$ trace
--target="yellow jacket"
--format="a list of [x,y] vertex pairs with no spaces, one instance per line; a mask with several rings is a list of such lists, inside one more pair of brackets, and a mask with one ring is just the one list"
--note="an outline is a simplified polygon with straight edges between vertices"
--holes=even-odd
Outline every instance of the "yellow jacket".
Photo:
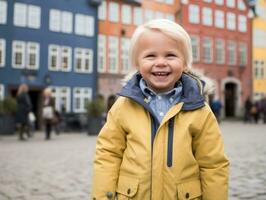
[[219,127],[215,118],[209,107],[204,101],[202,94],[200,83],[194,77],[184,74],[181,79],[184,92],[180,102],[171,108],[166,115],[161,123],[157,122],[145,102],[145,98],[136,89],[138,86],[139,75],[135,76],[122,92],[121,95],[113,106],[108,115],[107,121],[99,135],[97,141],[92,184],[92,192],[91,196],[93,200],[115,199],[152,200],[200,199],[207,200],[228,200],[228,167],[229,163],[224,153],[224,148]]

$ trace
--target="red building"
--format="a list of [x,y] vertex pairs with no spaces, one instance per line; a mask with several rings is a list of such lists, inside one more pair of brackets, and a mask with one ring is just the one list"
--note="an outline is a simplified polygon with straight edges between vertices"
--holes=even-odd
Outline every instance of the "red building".
[[220,99],[223,105],[223,113],[226,117],[242,115],[242,109],[245,99],[252,93],[251,88],[252,90],[252,63],[251,54],[252,50],[251,35],[252,34],[251,19],[252,14],[244,0],[204,0],[200,1],[196,0],[182,0],[178,17],[178,22],[187,30],[190,35],[192,40],[194,67],[199,69],[207,76],[214,80],[216,91],[215,96]]

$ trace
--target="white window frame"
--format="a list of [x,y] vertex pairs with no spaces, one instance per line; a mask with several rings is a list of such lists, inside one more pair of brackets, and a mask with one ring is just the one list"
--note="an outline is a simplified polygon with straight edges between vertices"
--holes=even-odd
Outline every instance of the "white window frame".
[[164,15],[164,13],[159,11],[155,11],[155,19],[161,19],[165,18]]
[[133,21],[134,25],[141,25],[143,23],[142,8],[138,7],[134,7],[133,10]]
[[[92,73],[93,71],[93,51],[91,49],[81,48],[75,48],[75,53],[74,57],[75,61],[74,67],[74,71],[78,73]],[[78,58],[81,59],[81,67],[79,70],[77,67],[77,60]],[[88,69],[86,69],[86,63],[88,63],[89,64]],[[81,52],[80,53],[80,54],[77,53]]]
[[212,26],[213,22],[213,12],[211,8],[203,7],[202,12],[202,24],[206,26]]
[[121,22],[124,24],[128,25],[132,23],[132,11],[131,6],[127,5],[122,5],[121,10],[121,16],[122,14],[121,18]]
[[119,4],[115,2],[109,2],[109,10],[108,14],[109,12],[108,18],[110,22],[114,22],[115,23],[119,22]]
[[199,24],[200,22],[200,9],[198,5],[190,4],[188,8],[189,10],[189,22],[193,24]]
[[[60,47],[59,45],[51,44],[48,47],[48,69],[52,71],[58,71],[60,67]],[[52,65],[52,56],[56,56],[56,65],[54,68]],[[52,51],[53,48],[56,51]]]
[[61,32],[66,33],[72,33],[73,31],[73,14],[71,12],[65,11],[61,11],[60,16],[61,14],[61,22],[60,20],[61,26]]
[[202,0],[207,3],[211,3],[213,1],[211,0]]
[[226,0],[226,6],[230,8],[235,8],[236,6],[236,1],[234,0]]
[[55,109],[61,112],[62,111],[62,107],[63,103],[62,104],[64,97],[66,100],[66,102],[64,104],[65,110],[66,112],[70,112],[71,111],[70,107],[71,103],[71,88],[69,87],[61,87],[53,86],[52,88],[51,86],[52,94],[53,99],[54,97],[55,103]]
[[[12,43],[12,67],[14,68],[21,69],[25,68],[25,57],[26,43],[23,41],[14,40]],[[16,64],[16,53],[21,53],[21,64]],[[21,48],[19,49],[17,49],[17,45],[21,46]]]
[[217,38],[215,41],[215,58],[216,64],[225,64],[225,41],[223,39]]
[[174,5],[174,0],[165,0],[165,3],[169,5]]
[[239,15],[238,18],[238,30],[241,32],[247,32],[247,20],[246,16],[242,15]]
[[145,9],[144,12],[144,18],[145,22],[149,21],[153,19],[154,19],[154,15],[155,15],[153,10],[149,9]]
[[130,39],[128,38],[121,38],[120,45],[120,49],[121,61],[122,73],[125,74],[129,72],[130,68],[129,57],[129,53]]
[[214,0],[215,4],[220,5],[224,5],[224,0]]
[[108,63],[109,67],[108,71],[111,73],[117,73],[118,71],[119,61],[118,57],[119,43],[118,37],[113,36],[109,36],[108,39]]
[[105,0],[104,1],[103,0],[101,4],[98,8],[98,19],[101,20],[106,20],[107,16],[107,12],[106,11],[107,5]]
[[3,100],[4,99],[5,89],[4,84],[0,84],[0,100]]
[[0,39],[0,55],[1,53],[0,67],[4,67],[5,66],[6,54],[6,43],[5,39]]
[[[92,88],[80,87],[76,87],[74,88],[73,89],[73,111],[76,113],[85,113],[86,111],[86,106],[89,101],[92,100]],[[79,101],[79,106],[77,106],[77,101]]]
[[229,11],[226,15],[226,19],[227,29],[230,30],[236,30],[236,15],[234,13],[230,12]]
[[27,5],[23,3],[15,3],[14,6],[14,14],[13,18],[14,22],[13,20],[15,26],[22,27],[26,27],[27,23]]
[[174,22],[175,22],[175,18],[174,14],[166,13],[165,16],[165,18]]
[[[60,57],[60,61],[61,61],[60,65],[61,71],[68,72],[72,71],[71,70],[72,58],[72,48],[68,46],[61,46],[60,53],[61,51]],[[64,65],[64,57],[66,57],[68,62],[67,63],[66,67],[62,66]]]
[[230,40],[230,42],[229,40],[227,45],[228,57],[228,65],[236,65],[237,62],[236,61],[237,56],[236,55],[236,49],[237,51],[236,46],[236,42]]
[[257,48],[266,48],[266,39],[265,41],[266,35],[266,30],[265,30],[261,28],[259,28],[261,29],[257,28],[253,30],[253,37],[252,42],[253,40],[253,46]]
[[79,35],[88,36],[94,36],[94,18],[91,16],[80,14],[76,14],[75,17],[75,34]]
[[220,10],[215,10],[215,27],[220,28],[224,28],[225,24],[224,16],[225,18],[224,13],[224,12]]
[[245,0],[237,0],[238,2],[237,1],[238,9],[242,11],[246,10],[246,6],[244,2],[243,1]]
[[213,62],[213,42],[212,38],[208,37],[204,37],[202,42],[203,48],[203,52],[202,54],[203,58],[203,62],[208,64]]
[[7,22],[7,13],[8,7],[7,9],[8,4],[7,6],[7,1],[0,1],[0,24],[6,24]]
[[191,39],[192,51],[193,61],[195,62],[199,62],[200,60],[200,38],[197,36],[193,36],[192,34]]
[[239,58],[239,65],[244,67],[247,66],[247,57],[248,53],[247,50],[248,52],[247,44],[243,42],[240,42],[239,45],[239,54],[238,52]]
[[60,22],[61,24],[61,14],[60,10],[54,9],[50,9],[49,14],[49,30],[52,31],[56,32],[60,32],[61,27]]
[[106,71],[106,36],[101,34],[99,34],[98,37],[98,68],[97,66],[98,72],[101,72],[99,73],[104,72]]
[[[26,60],[26,68],[28,69],[35,70],[39,69],[39,61],[40,51],[40,47],[39,43],[33,42],[29,42],[27,43]],[[30,56],[32,53],[35,57],[34,65],[30,65]],[[32,49],[33,48],[35,49]]]
[[28,27],[36,29],[39,29],[41,25],[41,8],[38,6],[32,5],[28,5]]

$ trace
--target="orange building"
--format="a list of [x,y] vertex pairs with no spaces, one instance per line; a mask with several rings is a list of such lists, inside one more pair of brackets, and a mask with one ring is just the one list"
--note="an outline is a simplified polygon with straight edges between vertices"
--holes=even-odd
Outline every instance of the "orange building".
[[244,102],[247,97],[252,94],[252,36],[252,28],[251,24],[252,18],[252,14],[245,0],[204,0],[200,1],[196,0],[182,0],[180,11],[178,17],[179,22],[183,25],[190,35],[192,40],[194,67],[200,69],[207,76],[214,80],[216,91],[215,97],[220,99],[223,105],[223,116],[228,117],[241,116]]
[[178,1],[174,0],[145,0],[141,1],[135,0],[104,0],[98,10],[98,22],[99,26],[98,45],[98,88],[99,94],[103,95],[106,100],[112,95],[117,93],[122,86],[121,81],[123,78],[130,70],[128,54],[130,38],[137,26],[149,20],[157,18],[166,18],[175,21],[179,6]]

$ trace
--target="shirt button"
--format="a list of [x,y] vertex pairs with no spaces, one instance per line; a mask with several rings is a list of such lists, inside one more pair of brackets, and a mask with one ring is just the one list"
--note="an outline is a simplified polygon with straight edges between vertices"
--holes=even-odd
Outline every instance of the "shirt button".
[[112,192],[107,192],[106,195],[108,199],[112,199],[113,197],[113,196]]
[[159,113],[160,116],[164,116],[164,113],[162,112]]
[[190,193],[186,193],[185,197],[188,199],[190,195],[188,194]]

